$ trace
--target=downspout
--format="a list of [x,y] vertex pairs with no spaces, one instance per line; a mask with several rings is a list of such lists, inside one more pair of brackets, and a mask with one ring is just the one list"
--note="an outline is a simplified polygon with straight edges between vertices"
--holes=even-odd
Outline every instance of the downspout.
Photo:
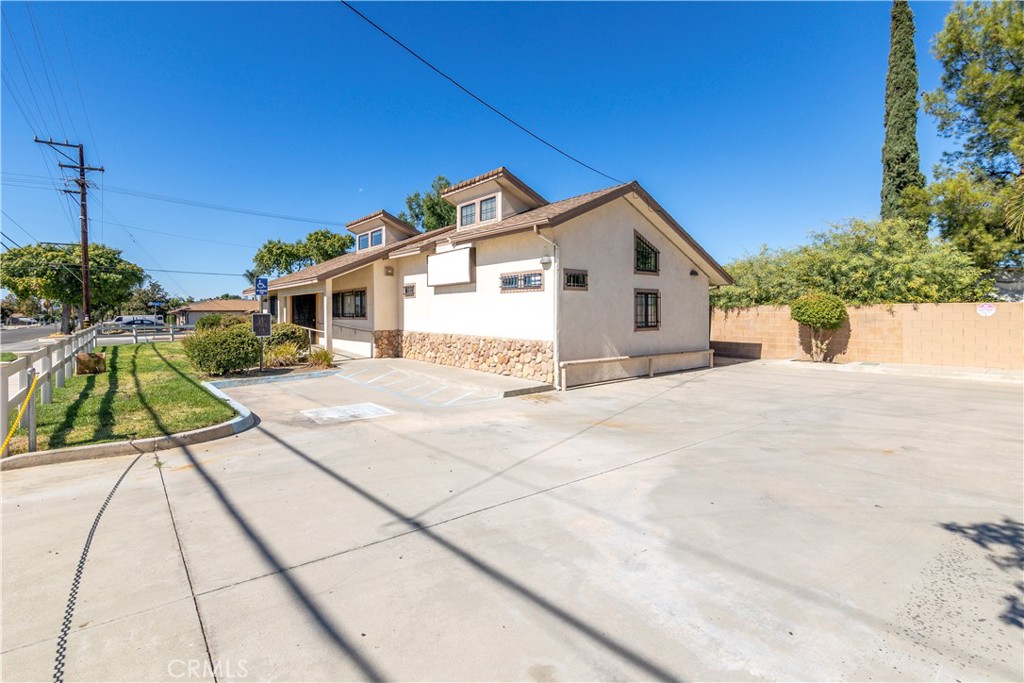
[[540,232],[539,226],[534,225],[533,230],[536,235],[553,246],[553,253],[552,276],[554,290],[553,323],[553,384],[556,390],[563,390],[561,383],[561,378],[559,340],[559,306],[560,292],[559,245],[552,239],[547,237]]

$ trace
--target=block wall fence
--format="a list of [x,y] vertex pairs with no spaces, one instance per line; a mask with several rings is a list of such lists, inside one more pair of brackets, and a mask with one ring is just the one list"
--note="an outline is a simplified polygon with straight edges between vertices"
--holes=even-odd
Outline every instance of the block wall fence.
[[[1024,302],[993,302],[989,304],[963,303],[929,304],[903,304],[848,307],[849,322],[836,332],[830,345],[830,353],[834,362],[881,362],[1017,370],[1024,369]],[[759,306],[725,311],[713,310],[711,327],[711,345],[717,356],[770,359],[809,358],[810,345],[807,331],[790,319],[789,306]]]

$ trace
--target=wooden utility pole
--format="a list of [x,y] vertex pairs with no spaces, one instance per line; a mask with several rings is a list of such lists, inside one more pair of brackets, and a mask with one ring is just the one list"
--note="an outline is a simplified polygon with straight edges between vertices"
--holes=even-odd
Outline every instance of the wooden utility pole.
[[[88,252],[89,246],[87,204],[87,184],[86,171],[92,171],[105,172],[103,167],[90,167],[85,165],[84,150],[84,145],[58,142],[51,139],[41,140],[36,137],[34,141],[41,144],[46,144],[70,160],[76,161],[56,147],[78,148],[78,164],[57,163],[60,168],[78,170],[79,174],[74,180],[79,186],[77,191],[80,197],[81,240],[82,314],[81,329],[90,327],[91,302],[89,257]],[[68,193],[74,193],[74,190],[62,190]]]

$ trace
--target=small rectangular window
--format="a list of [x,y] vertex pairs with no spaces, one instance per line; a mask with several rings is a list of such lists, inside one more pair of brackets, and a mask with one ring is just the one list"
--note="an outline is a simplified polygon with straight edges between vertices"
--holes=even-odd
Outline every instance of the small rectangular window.
[[277,303],[278,305],[278,300],[276,296],[270,296],[269,299],[268,310],[271,315],[276,318],[278,314],[278,310]]
[[383,240],[383,230],[377,230],[370,233],[370,242],[371,246],[378,246],[382,244]]
[[480,222],[492,220],[496,217],[496,197],[491,197],[482,200],[480,203]]
[[588,290],[588,271],[582,270],[566,269],[564,279],[564,288],[575,290]]
[[659,252],[645,239],[639,233],[635,233],[635,271],[643,273],[659,273]]
[[656,290],[635,290],[635,329],[658,329],[660,326],[660,293]]
[[534,272],[505,274],[500,276],[500,284],[502,292],[530,291],[538,291],[543,290],[543,273],[539,271]]
[[461,207],[461,226],[467,226],[475,223],[475,213],[476,205],[472,203]]
[[357,290],[348,292],[338,293],[334,294],[335,300],[335,315],[337,316],[338,301],[340,297],[340,317],[347,318],[366,318],[366,290]]
[[415,284],[409,284],[404,286],[403,290],[404,298],[414,298],[416,295],[416,288]]
[[358,236],[358,249],[361,250],[368,248],[369,244],[369,236],[366,232]]

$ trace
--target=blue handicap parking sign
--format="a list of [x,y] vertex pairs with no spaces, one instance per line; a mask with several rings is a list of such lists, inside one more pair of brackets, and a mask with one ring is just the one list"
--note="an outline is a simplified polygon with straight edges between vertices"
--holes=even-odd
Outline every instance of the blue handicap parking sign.
[[267,296],[269,289],[269,277],[257,277],[255,281],[255,294],[258,296]]

